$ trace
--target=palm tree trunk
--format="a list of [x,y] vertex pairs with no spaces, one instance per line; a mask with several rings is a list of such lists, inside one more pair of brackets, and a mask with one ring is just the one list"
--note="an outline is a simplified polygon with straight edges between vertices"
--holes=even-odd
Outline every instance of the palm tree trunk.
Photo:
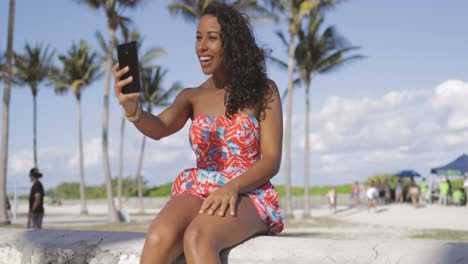
[[146,136],[143,135],[143,138],[140,151],[140,155],[138,164],[136,177],[137,183],[138,196],[139,200],[140,208],[140,213],[144,213],[144,206],[142,188],[143,188],[141,170],[142,170],[142,166],[144,154],[144,150],[145,146]]
[[104,93],[104,100],[103,123],[103,131],[102,138],[103,152],[104,170],[105,174],[106,186],[108,205],[108,218],[110,222],[118,222],[119,218],[116,210],[113,198],[112,187],[112,179],[110,169],[108,145],[109,116],[109,98],[110,76],[112,64],[112,57],[115,40],[115,30],[109,27],[110,42],[107,61],[106,62],[105,76]]
[[118,204],[119,210],[122,210],[122,191],[123,185],[122,181],[123,161],[123,155],[124,139],[125,119],[124,115],[122,114],[121,128],[120,131],[120,139],[119,158],[119,165],[118,182],[118,186],[117,190],[118,194]]
[[286,195],[285,208],[284,213],[286,218],[293,218],[291,199],[291,144],[292,114],[292,99],[293,95],[292,91],[293,81],[294,54],[295,46],[294,39],[295,35],[294,31],[290,28],[289,52],[288,67],[288,76],[287,99],[287,116],[286,120],[285,141],[285,197]]
[[[38,167],[37,162],[37,94],[33,92],[33,149],[34,163],[34,167],[37,168]],[[32,89],[35,91],[37,91],[37,87]]]
[[309,190],[310,164],[309,165],[310,157],[309,159],[310,151],[309,135],[310,123],[310,81],[305,81],[305,102],[306,106],[305,125],[305,142],[304,165],[304,209],[303,218],[310,218],[310,205]]
[[2,132],[1,154],[0,163],[0,225],[10,223],[8,217],[6,205],[7,191],[6,192],[7,175],[8,153],[9,127],[9,114],[10,98],[11,84],[12,72],[11,68],[12,62],[13,38],[14,21],[15,7],[15,0],[9,0],[9,12],[8,29],[6,63],[7,63],[6,68],[7,72],[3,94],[3,109]]
[[[138,163],[136,176],[137,178],[137,185],[138,195],[140,207],[140,213],[144,213],[144,209],[143,192],[143,179],[141,174],[143,161],[144,155],[144,151],[146,139],[146,136],[143,135],[143,138],[140,153],[139,161]],[[149,102],[149,104],[147,108],[147,112],[151,114],[151,102]]]
[[80,214],[83,215],[87,215],[88,213],[86,201],[85,196],[85,180],[84,173],[83,154],[83,150],[82,133],[82,129],[81,108],[81,102],[79,94],[76,98],[77,98],[77,103],[78,125],[78,131],[79,143],[79,147],[80,175],[80,199],[81,209]]

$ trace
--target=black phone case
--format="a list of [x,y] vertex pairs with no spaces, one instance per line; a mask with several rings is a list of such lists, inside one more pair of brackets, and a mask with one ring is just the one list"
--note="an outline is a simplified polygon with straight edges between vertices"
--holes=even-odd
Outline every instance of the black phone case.
[[120,69],[125,68],[123,67],[130,66],[130,70],[122,76],[120,80],[123,80],[131,76],[133,77],[133,81],[127,85],[122,88],[122,93],[125,94],[133,93],[137,93],[141,91],[141,86],[140,82],[138,54],[137,47],[137,41],[131,41],[133,42],[124,43],[117,46],[117,52],[119,65]]

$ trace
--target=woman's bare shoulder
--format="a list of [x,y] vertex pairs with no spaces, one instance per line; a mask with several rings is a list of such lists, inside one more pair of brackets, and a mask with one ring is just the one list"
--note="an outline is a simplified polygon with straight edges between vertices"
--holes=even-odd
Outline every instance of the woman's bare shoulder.
[[186,87],[188,88],[184,88],[177,94],[176,99],[177,100],[189,102],[191,102],[194,97],[198,92],[199,87]]
[[179,95],[183,96],[192,97],[197,95],[204,89],[206,85],[205,84],[207,83],[203,83],[198,86],[194,87],[189,87],[185,88],[180,91]]
[[270,91],[271,92],[280,94],[279,93],[279,91],[276,83],[271,79],[267,79],[267,85]]

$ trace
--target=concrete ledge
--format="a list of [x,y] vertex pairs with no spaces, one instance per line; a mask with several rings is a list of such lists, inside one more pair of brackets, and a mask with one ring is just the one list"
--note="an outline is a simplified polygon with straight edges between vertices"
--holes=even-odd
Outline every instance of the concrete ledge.
[[[273,263],[302,263],[306,264],[315,263],[423,263],[427,264],[468,263],[468,244],[443,241],[417,240],[337,240],[280,236],[274,237],[262,236],[251,239],[240,245],[222,254],[223,263],[235,264],[240,263],[246,264]],[[140,233],[48,230],[28,230],[0,228],[0,264],[81,264],[85,263],[96,264],[138,264],[141,250],[144,240],[144,234]],[[182,258],[177,264],[185,263]]]

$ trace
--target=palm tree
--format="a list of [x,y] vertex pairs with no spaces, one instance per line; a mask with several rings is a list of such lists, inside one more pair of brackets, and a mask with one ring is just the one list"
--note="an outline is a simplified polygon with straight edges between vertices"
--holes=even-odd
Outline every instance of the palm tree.
[[143,1],[141,0],[74,0],[79,3],[86,4],[94,10],[102,9],[106,15],[109,34],[109,42],[105,68],[104,101],[102,142],[103,150],[104,172],[105,172],[107,196],[108,202],[108,213],[109,221],[114,222],[119,221],[119,217],[115,207],[112,191],[112,180],[110,170],[108,144],[109,116],[109,95],[111,71],[113,62],[112,53],[114,49],[116,40],[115,33],[118,28],[130,23],[130,19],[121,15],[121,12],[126,8],[134,8]]
[[286,120],[285,131],[285,195],[286,197],[284,213],[286,218],[292,218],[291,189],[291,140],[292,118],[292,96],[294,63],[295,41],[297,35],[303,20],[314,9],[320,10],[323,8],[331,6],[335,4],[336,0],[290,0],[286,1],[282,0],[265,0],[264,2],[279,14],[280,19],[287,21],[288,25],[289,38],[288,57],[288,76]]
[[6,61],[5,68],[6,72],[4,81],[5,83],[3,94],[3,108],[2,131],[1,156],[0,159],[0,224],[9,224],[9,222],[6,205],[6,194],[7,196],[6,188],[8,153],[9,127],[9,117],[10,97],[12,74],[13,37],[14,22],[15,6],[15,0],[10,0],[9,5],[8,35],[7,40]]
[[[123,160],[124,133],[125,130],[126,118],[122,112],[120,134],[119,161],[119,165],[118,180],[117,188],[118,204],[119,209],[122,209],[122,182]],[[139,63],[139,69],[151,68],[155,68],[157,66],[150,64],[154,59],[160,56],[167,55],[163,48],[157,47],[152,47],[144,53],[139,55],[140,58]],[[140,35],[139,31],[135,29],[130,32],[126,27],[121,27],[121,31],[122,37],[115,43],[123,43],[131,41],[136,41],[138,49],[140,51],[144,40]],[[103,36],[100,32],[96,32],[96,37],[101,48],[104,54],[108,52],[107,44]],[[116,59],[113,53],[112,54],[114,62]]]
[[49,81],[49,77],[51,76],[53,65],[53,59],[56,51],[49,52],[49,47],[47,46],[44,48],[38,44],[32,48],[28,42],[25,46],[25,54],[15,54],[15,67],[17,72],[15,79],[21,86],[27,85],[30,87],[33,97],[33,144],[34,166],[38,168],[37,155],[37,99],[38,89],[41,83]]
[[247,13],[253,20],[266,19],[270,19],[276,17],[271,12],[262,5],[258,4],[258,0],[238,0],[234,1],[220,0],[175,0],[170,4],[167,7],[172,15],[176,15],[181,14],[184,19],[190,22],[193,22],[200,18],[202,14],[204,9],[211,3],[216,1],[217,2],[229,3],[233,5],[237,8]]
[[85,183],[83,159],[82,125],[81,110],[81,94],[84,89],[101,76],[99,69],[100,66],[98,62],[97,54],[90,51],[90,47],[84,41],[80,41],[79,45],[73,44],[70,50],[65,54],[59,56],[59,60],[63,63],[63,68],[58,71],[57,72],[54,77],[55,89],[56,93],[61,94],[71,91],[74,93],[77,104],[77,110],[79,153],[80,181],[80,189],[81,215],[87,215],[88,213],[85,197]]
[[313,11],[309,17],[309,21],[305,31],[301,30],[298,32],[299,42],[295,50],[295,58],[297,62],[300,76],[305,88],[305,103],[306,107],[305,124],[305,131],[304,176],[304,209],[303,216],[306,218],[310,217],[309,180],[309,162],[310,146],[309,137],[310,115],[310,84],[313,77],[319,74],[325,74],[337,69],[342,65],[346,63],[364,57],[361,55],[354,55],[346,56],[351,52],[359,49],[359,47],[349,46],[346,40],[342,37],[338,35],[334,27],[330,26],[325,29],[323,33],[319,32],[324,20],[323,15]]
[[[162,70],[159,66],[155,68],[144,68],[141,72],[142,93],[141,94],[140,99],[143,106],[146,106],[146,111],[151,114],[153,106],[165,106],[169,105],[168,98],[181,89],[182,87],[179,82],[174,83],[170,89],[166,90],[162,89],[162,81],[168,70]],[[140,205],[140,212],[143,213],[144,211],[143,194],[143,181],[141,173],[144,155],[144,150],[145,146],[146,136],[143,136],[140,152],[140,155],[136,173],[138,189],[138,194]]]

